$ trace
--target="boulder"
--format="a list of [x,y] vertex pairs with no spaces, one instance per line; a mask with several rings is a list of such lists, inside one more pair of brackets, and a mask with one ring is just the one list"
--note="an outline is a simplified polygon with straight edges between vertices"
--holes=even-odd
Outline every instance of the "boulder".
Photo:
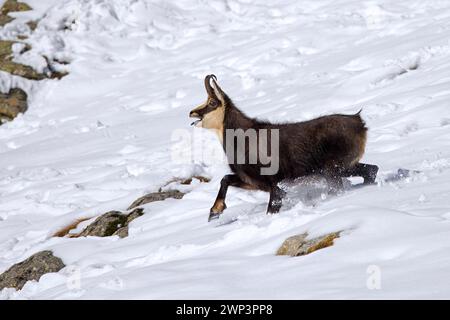
[[76,237],[94,236],[101,237],[105,237],[115,235],[117,235],[122,238],[128,236],[128,226],[131,221],[143,215],[143,209],[138,208],[127,214],[125,214],[119,211],[111,211],[104,214],[97,218],[94,222],[89,225],[80,233]]
[[0,40],[0,70],[9,73],[13,75],[20,76],[30,80],[41,80],[47,78],[45,74],[39,73],[30,66],[22,65],[24,64],[17,63],[12,60],[13,55],[12,46],[17,42],[6,40]]
[[105,237],[115,235],[123,238],[128,236],[128,224],[135,219],[143,215],[144,213],[143,209],[138,207],[147,203],[158,201],[162,201],[168,198],[180,199],[186,194],[177,190],[171,190],[167,191],[162,191],[151,193],[139,198],[132,203],[127,210],[128,211],[133,210],[128,213],[123,213],[119,211],[110,211],[98,217],[94,222],[89,225],[80,233],[70,233],[70,231],[76,228],[80,222],[87,220],[88,219],[78,219],[69,225],[54,233],[54,237],[68,237],[72,238],[90,236]]
[[15,19],[8,15],[8,13],[13,12],[28,11],[33,9],[27,4],[22,2],[18,2],[17,0],[6,0],[3,5],[0,9],[0,26],[3,26]]
[[66,266],[59,257],[55,257],[51,251],[42,251],[33,255],[24,261],[14,265],[6,271],[0,275],[0,290],[6,288],[13,288],[21,290],[27,281],[35,280],[38,281],[42,275],[49,273],[57,272]]
[[286,239],[278,250],[276,254],[281,255],[300,256],[312,253],[313,252],[333,245],[334,239],[338,238],[341,232],[335,232],[318,237],[309,239],[307,233],[292,236]]
[[[60,79],[66,75],[66,72],[59,72],[55,70],[48,58],[44,57],[47,62],[48,68],[48,73],[40,73],[35,70],[30,66],[17,63],[13,61],[13,54],[12,47],[17,41],[4,40],[0,40],[0,70],[5,72],[31,80],[56,79]],[[31,50],[30,46],[25,45],[24,51]]]
[[7,120],[11,120],[15,118],[19,113],[23,113],[28,109],[27,100],[27,94],[22,90],[18,88],[13,88],[7,94],[0,93],[0,123]]
[[1,27],[7,24],[13,20],[14,20],[13,18],[8,15],[6,15],[0,14],[0,27]]
[[163,191],[150,193],[141,197],[136,200],[129,206],[127,210],[130,210],[139,206],[149,203],[157,201],[162,201],[168,198],[181,199],[186,194],[177,190],[170,190],[168,191]]
[[0,10],[0,13],[3,14],[7,14],[10,12],[14,12],[29,11],[33,9],[27,4],[23,2],[19,2],[16,0],[6,0]]

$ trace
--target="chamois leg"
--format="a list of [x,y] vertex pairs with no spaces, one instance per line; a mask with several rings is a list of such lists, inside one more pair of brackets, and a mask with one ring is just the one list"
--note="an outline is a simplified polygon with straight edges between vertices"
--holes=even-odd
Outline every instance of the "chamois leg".
[[345,171],[345,176],[358,176],[363,177],[364,181],[364,184],[373,184],[375,183],[375,179],[379,168],[375,165],[360,163],[358,163],[351,168]]
[[333,195],[337,195],[342,189],[343,191],[343,184],[341,175],[337,172],[333,172],[329,171],[331,172],[325,172],[324,176],[328,186],[328,193]]
[[209,221],[219,217],[219,216],[226,208],[225,200],[227,192],[229,186],[239,187],[247,189],[254,189],[252,186],[244,182],[235,174],[230,174],[224,176],[221,181],[221,186],[213,206],[210,210],[210,214],[208,220]]
[[286,192],[282,190],[282,189],[275,185],[271,187],[270,191],[270,195],[269,202],[267,210],[267,214],[271,214],[278,213],[282,205],[282,200],[283,198],[286,194]]

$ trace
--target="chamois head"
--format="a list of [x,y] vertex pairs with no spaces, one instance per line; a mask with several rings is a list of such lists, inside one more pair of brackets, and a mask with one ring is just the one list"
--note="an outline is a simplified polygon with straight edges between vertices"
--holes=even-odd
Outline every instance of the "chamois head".
[[217,79],[215,75],[211,74],[206,76],[204,82],[206,91],[208,96],[206,101],[202,104],[192,110],[188,116],[199,119],[195,121],[191,124],[199,127],[217,130],[219,134],[223,131],[223,124],[225,109],[225,101],[224,97],[225,95],[221,88],[218,85],[216,81]]

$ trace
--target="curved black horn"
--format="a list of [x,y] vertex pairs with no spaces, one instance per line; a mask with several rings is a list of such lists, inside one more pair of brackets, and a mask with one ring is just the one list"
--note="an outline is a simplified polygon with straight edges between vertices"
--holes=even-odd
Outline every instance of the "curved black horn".
[[210,82],[211,78],[217,79],[215,75],[213,74],[206,76],[204,82],[205,80],[205,88],[209,96],[215,96],[213,89],[211,86]]
[[212,75],[214,84],[217,90],[220,94],[221,95],[223,96],[224,94],[223,90],[220,87],[217,83],[217,81],[216,83],[217,79],[215,75]]

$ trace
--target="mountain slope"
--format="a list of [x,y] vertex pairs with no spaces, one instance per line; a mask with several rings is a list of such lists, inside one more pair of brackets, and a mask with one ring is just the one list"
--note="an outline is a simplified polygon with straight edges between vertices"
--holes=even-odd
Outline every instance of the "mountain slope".
[[[237,1],[53,0],[25,0],[35,10],[14,14],[18,18],[0,30],[1,38],[13,39],[27,20],[40,19],[37,29],[26,40],[33,48],[20,58],[40,71],[43,67],[42,55],[69,62],[69,75],[59,81],[44,80],[36,83],[0,73],[0,87],[3,92],[16,85],[28,91],[30,100],[27,113],[0,127],[0,272],[37,251],[52,249],[69,267],[56,274],[47,274],[37,283],[28,283],[20,293],[8,288],[0,292],[0,298],[288,298],[450,298],[450,261],[450,114],[448,105],[450,89],[450,5],[444,1],[373,1],[362,4],[358,1]],[[219,226],[207,222],[208,213],[216,195],[221,177],[229,170],[221,160],[221,147],[213,135],[189,126],[188,112],[206,98],[202,78],[211,72],[217,75],[220,84],[238,106],[249,115],[276,121],[300,121],[335,112],[352,114],[363,107],[362,115],[370,129],[364,162],[378,164],[381,183],[309,205],[298,202],[274,216],[265,216],[267,193],[232,189],[228,192],[226,217],[236,219],[235,223]],[[85,238],[72,239],[50,237],[54,232],[77,219],[96,216],[110,210],[125,210],[135,198],[157,189],[175,177],[188,177],[196,173],[212,177],[211,182],[182,187],[189,192],[182,200],[169,200],[145,205],[145,215],[131,222],[129,238]],[[304,257],[292,258],[274,256],[276,251],[286,237],[307,231],[313,236],[341,230],[346,230],[333,246]],[[383,184],[381,180],[400,167],[422,171],[409,179]],[[380,273],[381,289],[369,289],[373,269]],[[78,274],[82,277],[80,287],[67,287]]]

